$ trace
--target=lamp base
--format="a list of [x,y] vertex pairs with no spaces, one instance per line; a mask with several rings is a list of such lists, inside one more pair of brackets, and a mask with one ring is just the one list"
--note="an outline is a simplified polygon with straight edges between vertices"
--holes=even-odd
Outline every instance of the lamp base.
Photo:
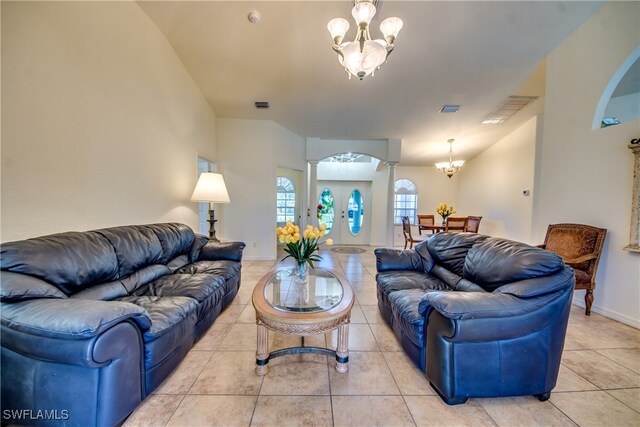
[[210,208],[209,211],[209,219],[206,221],[209,222],[209,242],[213,242],[218,243],[221,241],[216,237],[215,224],[217,221],[215,218],[215,213],[214,209]]

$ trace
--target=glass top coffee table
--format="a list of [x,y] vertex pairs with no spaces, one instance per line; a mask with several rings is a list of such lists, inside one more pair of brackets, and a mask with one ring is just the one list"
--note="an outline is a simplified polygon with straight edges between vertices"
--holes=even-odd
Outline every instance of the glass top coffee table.
[[[348,330],[351,312],[354,302],[353,292],[344,277],[337,272],[323,269],[310,269],[306,280],[302,281],[295,275],[293,267],[282,267],[266,274],[258,283],[252,294],[252,302],[256,312],[257,332],[256,375],[267,375],[269,359],[290,354],[311,353],[330,355],[336,357],[336,370],[340,373],[346,373],[348,369]],[[293,347],[270,352],[268,348],[268,330],[280,333],[301,336],[301,347]],[[334,329],[338,329],[338,342],[336,351],[324,348],[304,346],[304,336],[324,334]]]

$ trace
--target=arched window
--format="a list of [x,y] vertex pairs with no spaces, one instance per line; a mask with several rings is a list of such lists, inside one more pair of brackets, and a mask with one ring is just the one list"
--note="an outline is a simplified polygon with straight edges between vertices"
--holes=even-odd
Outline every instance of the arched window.
[[395,181],[394,190],[395,197],[394,198],[394,224],[402,224],[401,217],[404,216],[408,216],[411,224],[416,224],[417,204],[417,189],[412,181],[405,179],[400,179]]
[[277,198],[276,202],[277,214],[277,222],[278,226],[282,226],[286,224],[287,221],[295,222],[295,217],[296,205],[295,207],[296,199],[295,188],[291,180],[285,177],[277,177]]

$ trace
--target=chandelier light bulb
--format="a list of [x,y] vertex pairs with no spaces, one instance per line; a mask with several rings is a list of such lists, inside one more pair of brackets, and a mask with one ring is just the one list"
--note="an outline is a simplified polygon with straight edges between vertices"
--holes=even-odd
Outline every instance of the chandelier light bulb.
[[403,22],[400,18],[396,17],[391,17],[386,19],[382,22],[380,26],[380,30],[383,34],[385,39],[389,44],[393,44],[399,32],[403,26]]
[[352,10],[352,15],[354,19],[359,26],[368,26],[371,20],[376,12],[376,8],[373,4],[368,1],[362,1],[354,6]]
[[335,18],[328,22],[327,28],[329,31],[333,40],[336,45],[340,45],[346,34],[350,26],[348,20],[341,18]]

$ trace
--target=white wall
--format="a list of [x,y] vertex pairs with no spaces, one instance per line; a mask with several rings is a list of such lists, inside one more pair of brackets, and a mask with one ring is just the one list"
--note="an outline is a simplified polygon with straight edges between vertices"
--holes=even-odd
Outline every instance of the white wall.
[[[593,311],[603,314],[636,326],[640,326],[640,254],[623,251],[629,240],[633,170],[633,156],[627,145],[631,139],[638,136],[640,124],[637,120],[601,129],[591,129],[597,104],[611,77],[622,63],[640,43],[638,28],[640,13],[640,2],[608,2],[550,54],[547,61],[547,80],[543,141],[541,152],[539,205],[534,209],[534,215],[538,216],[537,240],[543,239],[548,223],[569,222],[584,223],[609,229],[598,272]],[[584,291],[577,291],[574,299],[582,304]]]
[[178,220],[197,228],[197,205],[189,201],[197,176],[197,153],[215,160],[215,116],[168,42],[137,4],[129,2],[2,2],[2,181],[1,185],[2,241],[8,241],[68,230],[83,230],[116,225]]
[[[418,193],[418,214],[435,214],[435,221],[442,220],[435,211],[439,204],[443,202],[453,206],[460,212],[459,207],[458,182],[462,174],[463,168],[451,178],[448,177],[433,166],[398,166],[396,169],[395,180],[403,179],[407,179],[413,182],[416,186]],[[394,246],[404,246],[404,241],[401,226],[395,226],[394,233]],[[418,235],[417,227],[413,227],[412,234]]]
[[[480,233],[535,244],[542,243],[531,238],[534,190],[534,174],[538,117],[534,117],[514,131],[465,164],[459,175],[459,204],[458,213],[463,216],[473,215],[483,217],[480,226]],[[529,196],[523,195],[523,190],[529,190]]]
[[[276,253],[276,180],[278,167],[300,170],[306,170],[305,151],[305,140],[275,122],[266,120],[218,119],[217,128],[219,171],[224,175],[230,198],[230,204],[218,206],[221,215],[218,223],[219,237],[225,240],[240,240],[247,244],[243,258],[250,260],[262,259],[267,260],[275,259]],[[306,181],[306,172],[302,181]]]

